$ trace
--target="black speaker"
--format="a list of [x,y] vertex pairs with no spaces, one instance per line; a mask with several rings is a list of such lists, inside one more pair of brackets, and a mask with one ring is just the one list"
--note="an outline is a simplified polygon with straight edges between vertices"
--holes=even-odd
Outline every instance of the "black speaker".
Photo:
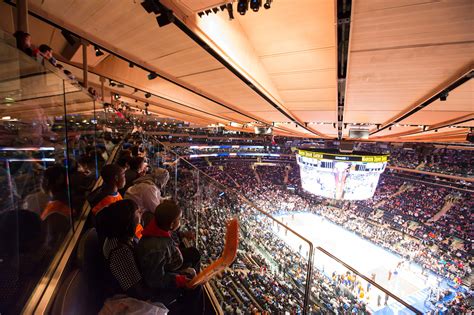
[[466,140],[471,143],[474,143],[474,133],[470,132],[472,133],[468,133],[466,137]]

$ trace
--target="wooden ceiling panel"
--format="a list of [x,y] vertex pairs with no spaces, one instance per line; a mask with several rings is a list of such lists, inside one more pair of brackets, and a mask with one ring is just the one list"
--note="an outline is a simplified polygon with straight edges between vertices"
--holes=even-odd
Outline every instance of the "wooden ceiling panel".
[[288,109],[293,110],[313,110],[317,111],[321,110],[325,111],[329,111],[334,109],[335,103],[334,101],[311,101],[309,102],[285,102],[285,105]]
[[357,53],[352,53],[349,68],[349,75],[347,87],[347,106],[348,110],[361,109],[371,110],[375,106],[381,106],[385,109],[404,109],[425,97],[431,91],[471,63],[471,55],[474,51],[474,42],[470,44],[465,44],[441,46],[435,48],[429,47],[411,48],[392,51],[380,51]]
[[447,121],[461,117],[473,112],[468,112],[446,111],[435,111],[427,110],[423,109],[406,119],[401,122],[403,124],[413,124],[432,125]]
[[280,93],[284,100],[286,105],[286,102],[305,102],[324,101],[333,101],[336,107],[337,89],[338,88],[335,87],[331,88],[319,88],[305,89],[281,90]]
[[334,51],[334,46],[306,51],[300,51],[263,56],[261,56],[262,63],[268,71],[270,75],[274,75],[282,73],[289,73],[298,71],[302,71],[326,69],[330,69],[334,71],[336,67],[336,55]]
[[214,59],[210,59],[208,53],[199,47],[194,47],[182,50],[151,60],[149,64],[177,78],[181,78],[190,75],[224,69],[223,65]]
[[288,121],[288,118],[287,118],[278,111],[276,110],[261,111],[255,110],[252,112],[261,119],[268,122]]
[[187,76],[182,80],[202,90],[204,90],[211,94],[216,95],[230,103],[236,104],[240,107],[246,108],[250,107],[253,111],[260,111],[269,109],[273,109],[273,107],[260,97],[256,95],[256,93],[245,85],[245,84],[226,69],[220,69],[210,72],[205,72]]
[[359,111],[349,111],[345,112],[344,117],[344,121],[348,123],[372,123],[376,124],[385,122],[386,117],[390,117],[396,115],[399,111],[388,111],[376,110],[370,111],[363,110]]
[[271,9],[267,10],[262,9],[257,13],[249,12],[243,16],[238,16],[237,19],[244,29],[258,56],[264,56],[283,53],[284,52],[305,51],[325,47],[334,47],[336,43],[335,30],[335,10],[334,5],[335,1],[319,0],[281,0],[273,2]]
[[334,68],[329,70],[313,70],[301,72],[296,72],[283,74],[273,75],[271,77],[275,84],[277,88],[281,90],[304,89],[321,88],[319,87],[328,88],[335,86],[336,79],[335,78],[335,72]]
[[296,110],[292,112],[300,119],[305,122],[336,122],[337,120],[336,113],[333,111],[315,111],[311,110],[305,111]]
[[410,1],[388,0],[368,0],[355,2],[353,7],[354,21],[352,28],[352,36],[351,47],[352,51],[380,49],[391,47],[416,46],[433,46],[441,44],[470,41],[474,40],[472,31],[473,27],[472,20],[474,13],[474,2],[470,0],[428,1],[422,0]]
[[420,128],[416,127],[404,126],[397,126],[399,127],[394,126],[390,128],[392,130],[389,130],[389,128],[386,129],[381,131],[372,137],[376,138],[379,137],[383,137],[392,135],[405,132],[416,132],[420,131]]

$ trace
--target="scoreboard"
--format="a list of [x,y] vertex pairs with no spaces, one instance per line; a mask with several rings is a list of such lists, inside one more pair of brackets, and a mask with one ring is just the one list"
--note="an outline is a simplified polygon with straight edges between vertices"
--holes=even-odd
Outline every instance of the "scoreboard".
[[344,154],[340,153],[336,150],[318,149],[316,150],[298,150],[297,155],[297,162],[299,166],[302,188],[310,193],[327,198],[346,200],[362,200],[371,198],[375,192],[378,182],[380,174],[384,171],[388,160],[388,155],[363,152],[356,152],[349,154]]

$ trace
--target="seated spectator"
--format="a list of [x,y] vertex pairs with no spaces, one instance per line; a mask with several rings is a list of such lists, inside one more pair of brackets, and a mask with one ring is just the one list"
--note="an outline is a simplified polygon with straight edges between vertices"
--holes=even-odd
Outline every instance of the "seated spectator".
[[127,170],[130,168],[130,162],[132,158],[132,154],[130,150],[124,149],[125,150],[121,150],[117,159],[117,160],[116,164]]
[[109,205],[117,201],[122,200],[122,195],[117,191],[122,188],[125,184],[125,169],[115,164],[110,164],[103,167],[101,171],[101,175],[103,180],[103,185],[98,188],[91,193],[88,199],[90,205],[92,209],[92,213],[96,215],[104,208]]
[[129,164],[130,168],[126,170],[125,175],[126,182],[125,185],[121,191],[120,190],[121,194],[124,194],[129,187],[132,186],[134,181],[145,174],[146,172],[147,165],[146,161],[144,157],[134,157],[130,159]]
[[57,62],[55,58],[53,56],[53,52],[52,48],[45,44],[43,44],[39,46],[39,57],[41,58],[38,60],[44,63],[44,60],[46,60],[50,62],[53,66],[56,66]]
[[45,227],[47,242],[51,247],[58,245],[69,229],[71,220],[72,212],[68,201],[67,178],[67,173],[66,168],[61,165],[54,165],[47,169],[44,173],[42,184],[42,189],[50,196],[50,200],[41,214],[41,219]]
[[19,314],[23,305],[22,301],[26,301],[44,269],[42,268],[49,256],[45,252],[42,248],[44,237],[41,224],[41,220],[38,214],[25,210],[17,210],[13,211],[5,211],[0,214],[0,314]]
[[134,200],[138,205],[142,213],[145,213],[145,226],[149,219],[149,214],[146,214],[147,212],[153,214],[156,208],[161,202],[162,198],[161,195],[161,191],[168,181],[169,177],[169,174],[167,170],[161,168],[157,168],[152,171],[152,174],[146,175],[135,180],[133,185],[125,192],[125,198]]
[[178,305],[182,306],[181,313],[186,314],[201,314],[203,309],[202,300],[202,290],[199,286],[195,290],[185,289],[189,280],[188,276],[195,277],[195,271],[191,267],[181,271],[183,264],[183,256],[171,237],[171,232],[176,231],[180,226],[182,211],[173,201],[166,200],[156,208],[154,219],[145,228],[143,232],[143,236],[139,242],[137,249],[137,256],[146,284],[150,287],[158,290],[171,297],[178,297]]
[[136,219],[135,215],[137,208],[136,204],[130,200],[121,200],[107,207],[101,212],[101,217],[97,220],[98,226],[97,231],[100,237],[104,237],[103,254],[108,268],[115,284],[113,291],[125,293],[129,296],[140,299],[147,300],[154,297],[153,291],[146,287],[135,258],[135,245],[133,241],[136,223]]
[[16,38],[17,48],[25,53],[29,56],[31,57],[35,57],[36,55],[36,51],[32,45],[31,42],[31,35],[28,33],[22,31],[18,31],[14,33],[14,37]]

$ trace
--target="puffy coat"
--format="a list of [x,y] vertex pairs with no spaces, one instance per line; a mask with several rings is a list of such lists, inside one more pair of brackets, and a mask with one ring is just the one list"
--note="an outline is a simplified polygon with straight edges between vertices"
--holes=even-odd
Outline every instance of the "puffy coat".
[[132,186],[128,188],[125,194],[124,199],[130,199],[136,202],[140,209],[144,212],[149,212],[154,213],[156,208],[161,202],[161,191],[155,183],[155,177],[151,175],[146,175],[139,178],[134,181]]

